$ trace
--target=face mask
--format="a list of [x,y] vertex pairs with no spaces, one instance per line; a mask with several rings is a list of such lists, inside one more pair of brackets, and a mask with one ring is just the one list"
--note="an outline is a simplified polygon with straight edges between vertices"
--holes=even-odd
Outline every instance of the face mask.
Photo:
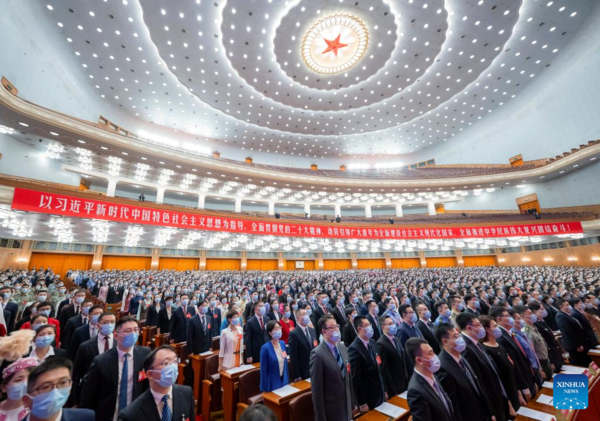
[[47,297],[46,295],[39,295],[38,297],[38,301],[41,302],[46,301]]
[[328,298],[323,298],[322,301],[321,300],[323,306],[326,306],[328,304],[329,300]]
[[410,318],[410,322],[414,324],[418,321],[417,315],[413,313]]
[[477,309],[481,308],[480,307],[480,303],[479,301],[475,301],[474,303],[474,307]]
[[290,318],[291,314],[291,312],[287,311],[289,312],[285,312],[284,314],[285,318]]
[[312,309],[310,308],[308,308],[306,309],[308,316],[311,316],[312,314]]
[[238,318],[232,318],[231,320],[231,324],[235,325],[233,326],[238,326],[240,323],[240,319]]
[[29,291],[29,289],[27,288],[22,288],[22,292],[25,294],[27,294]]
[[390,311],[394,311],[396,310],[396,306],[395,304],[391,304],[389,307]]
[[477,339],[483,339],[486,335],[485,329],[483,327],[479,327],[477,331],[475,333]]
[[280,339],[282,335],[282,331],[280,330],[273,330],[271,335],[273,339],[277,339],[276,340]]
[[68,299],[72,298],[71,297],[71,294],[67,293],[66,295],[65,293],[65,298]]
[[100,326],[100,333],[105,336],[108,336],[112,334],[114,330],[115,326],[116,325],[112,323],[108,323]]
[[355,304],[358,302],[358,298],[357,297],[353,297],[355,298],[352,298],[352,303]]
[[133,347],[137,342],[139,337],[138,333],[133,332],[121,338],[122,344],[121,342],[122,347],[128,349]]
[[492,331],[494,337],[497,338],[501,337],[502,336],[502,332],[500,328],[499,327],[495,327]]
[[161,300],[161,298],[160,297],[156,297],[154,300],[155,303],[159,303]]
[[178,375],[178,368],[177,364],[171,364],[165,367],[160,370],[152,370],[152,371],[161,373],[161,377],[158,381],[159,385],[164,388],[171,387],[176,382]]
[[216,302],[215,300],[211,300],[209,303],[211,307],[215,307],[216,306]]
[[51,310],[49,309],[47,310],[43,310],[38,313],[41,314],[42,314],[46,316],[47,317],[49,317]]
[[82,310],[82,312],[84,315],[88,315],[89,313],[89,311],[91,307],[83,307]]
[[266,312],[266,307],[262,307],[260,308],[259,309],[259,315],[264,316],[264,315]]
[[175,303],[171,300],[166,302],[167,307],[175,307]]
[[538,320],[536,315],[531,315],[530,318],[531,323],[536,323]]
[[426,311],[424,317],[425,315],[425,319],[429,320],[431,317],[431,313],[430,311]]
[[570,304],[567,308],[567,313],[570,314],[573,312],[573,308]]
[[464,309],[464,305],[463,303],[459,303],[457,307],[459,311],[463,311]]
[[446,318],[449,318],[450,317],[452,312],[451,311],[450,309],[447,309],[444,314]]
[[370,339],[372,338],[374,334],[374,330],[373,330],[372,326],[370,326],[365,328],[365,333],[366,337]]
[[310,317],[308,315],[304,315],[302,319],[302,323],[305,325],[309,325],[310,323]]
[[426,368],[432,373],[436,373],[440,368],[441,363],[437,355],[434,354],[433,358],[426,361],[428,361]]
[[331,341],[334,343],[340,342],[341,334],[339,330],[335,330],[337,331],[332,332],[331,337]]
[[40,336],[35,339],[35,343],[37,348],[44,348],[48,346],[54,341],[55,337],[55,335],[51,334],[53,335],[48,335]]
[[464,339],[461,336],[454,341],[454,345],[452,346],[454,350],[460,353],[464,351],[466,347],[466,343]]
[[71,390],[71,386],[66,388],[58,389],[55,388],[49,392],[32,397],[33,396],[28,395],[33,401],[31,412],[35,417],[43,419],[49,418],[60,411],[68,399]]
[[8,389],[7,394],[9,399],[12,400],[18,400],[22,398],[26,393],[27,387],[27,381],[23,381],[9,386],[8,385]]
[[187,307],[188,306],[188,302],[190,302],[186,299],[185,299],[181,301],[181,305],[184,307]]
[[510,317],[508,319],[508,324],[510,327],[514,327],[515,323],[515,322],[514,318]]
[[374,307],[373,312],[374,315],[378,315],[379,313],[379,309],[378,307]]
[[9,299],[11,294],[9,293],[3,293],[3,298],[4,300],[8,300]]
[[550,297],[548,301],[549,301],[549,304],[553,304],[554,303],[554,299]]
[[294,312],[298,310],[298,305],[294,304],[293,306],[292,304],[292,308]]
[[392,336],[396,335],[397,331],[397,326],[394,324],[393,324],[389,326],[389,335],[393,335]]

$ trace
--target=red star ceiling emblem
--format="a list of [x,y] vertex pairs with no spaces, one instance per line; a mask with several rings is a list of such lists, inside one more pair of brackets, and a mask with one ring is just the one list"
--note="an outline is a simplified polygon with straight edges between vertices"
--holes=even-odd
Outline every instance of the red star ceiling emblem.
[[340,42],[341,33],[333,40],[328,40],[324,38],[325,43],[327,44],[327,48],[324,50],[322,54],[326,54],[333,51],[336,57],[337,57],[338,54],[338,50],[347,46],[348,46],[348,44],[344,44]]

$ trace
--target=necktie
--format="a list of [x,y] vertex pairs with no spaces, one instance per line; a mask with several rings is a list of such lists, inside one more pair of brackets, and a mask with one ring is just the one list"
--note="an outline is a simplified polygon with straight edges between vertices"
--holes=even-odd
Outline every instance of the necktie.
[[335,356],[337,363],[341,370],[343,376],[345,377],[345,371],[343,365],[343,360],[337,348],[337,346],[334,346],[334,350]]
[[86,318],[83,319],[83,324],[86,325],[88,324],[88,319]]
[[168,401],[169,397],[168,395],[164,395],[161,400],[163,403],[163,407],[162,412],[161,421],[171,421],[172,419],[172,413],[170,407],[169,409]]
[[79,313],[79,306],[75,306],[75,315],[78,315]]
[[262,316],[261,318],[260,316],[259,321],[261,328],[261,329],[264,333],[264,326]]
[[451,413],[448,403],[436,380],[434,377],[433,386],[433,387],[439,397],[443,403],[448,413]]
[[396,347],[397,349],[397,346],[394,339],[392,338],[388,338],[392,343],[395,349]]
[[119,397],[118,408],[119,412],[127,406],[128,390],[128,360],[129,354],[125,354],[123,364],[119,389]]
[[109,339],[106,335],[105,337],[104,352],[107,352],[109,349]]
[[310,335],[308,328],[303,328],[304,330],[305,335],[309,343],[309,345],[312,349],[312,343]]
[[372,347],[371,346],[369,342],[367,349],[368,348],[369,353],[371,357],[374,360],[372,361],[376,361],[376,356],[374,352]]
[[479,394],[479,390],[476,385],[473,377],[468,369],[465,364],[463,359],[462,358],[459,360],[459,364],[461,368],[464,372],[469,382],[477,394]]
[[207,329],[206,328],[205,320],[205,316],[203,315],[202,314],[201,321],[203,330]]

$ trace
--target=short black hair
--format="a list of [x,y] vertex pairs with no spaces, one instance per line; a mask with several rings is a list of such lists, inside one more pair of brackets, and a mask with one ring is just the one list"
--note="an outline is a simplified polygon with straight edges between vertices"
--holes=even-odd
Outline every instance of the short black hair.
[[542,308],[541,304],[535,301],[530,301],[528,304],[529,309],[533,311],[534,312],[540,310],[541,306]]
[[39,302],[37,309],[38,308],[48,306],[52,308],[52,303],[49,301],[42,301],[44,302]]
[[412,306],[409,304],[404,304],[400,305],[400,306],[398,311],[402,318],[403,317],[406,313],[407,308],[409,308]]
[[35,331],[35,337],[37,337],[38,333],[39,332],[46,328],[51,328],[54,332],[55,336],[56,334],[56,327],[53,325],[49,324],[45,324],[41,326]]
[[562,306],[564,302],[569,302],[565,299],[558,299],[555,304],[556,304],[556,308],[560,309]]
[[236,316],[236,314],[239,315],[239,311],[231,310],[229,311],[228,311],[226,315],[226,319],[229,321],[230,320]]
[[468,325],[471,325],[473,319],[475,319],[478,317],[473,313],[467,312],[463,312],[456,317],[456,322],[459,327],[461,331],[465,330]]
[[377,304],[376,303],[376,301],[374,300],[369,300],[368,302],[367,300],[366,307],[368,310],[370,306],[373,303]]
[[517,306],[513,308],[514,311],[520,315],[524,314],[529,308],[527,306],[521,305],[523,306]]
[[443,304],[448,305],[448,302],[444,300],[439,300],[434,303],[434,307],[439,313],[439,309]]
[[50,317],[43,314],[38,314],[36,313],[35,315],[31,317],[30,322],[30,324],[33,330],[33,325],[36,320],[42,317],[43,317],[47,319]]
[[47,359],[33,369],[29,374],[27,382],[27,392],[30,393],[33,391],[33,387],[41,375],[49,371],[58,369],[63,368],[67,368],[71,377],[74,364],[67,358],[59,357],[53,357]]
[[104,307],[100,305],[94,305],[89,309],[89,313],[87,314],[91,314],[94,310],[99,308],[103,310],[104,313]]
[[110,316],[114,316],[116,320],[116,315],[112,314],[114,313],[107,312],[103,312],[100,316],[98,320],[98,323],[101,323],[104,318]]
[[128,315],[128,316],[121,317],[120,319],[116,321],[115,330],[115,331],[119,329],[122,325],[128,322],[134,322],[139,325],[137,319],[133,316]]
[[447,338],[448,332],[451,330],[456,329],[454,325],[450,323],[440,323],[437,328],[435,332],[435,335],[436,339],[441,346],[442,344],[442,339]]
[[[266,330],[269,335],[279,323],[279,321],[275,320],[271,320],[267,323],[266,328]],[[281,325],[280,326],[281,328]]]
[[497,306],[490,308],[489,314],[492,318],[496,319],[499,317],[503,317],[503,312],[504,314],[507,310],[503,307]]
[[349,307],[351,306],[345,308],[345,314],[347,317],[351,315],[352,313],[353,312],[357,310],[353,307]]
[[367,317],[363,316],[356,316],[354,320],[354,326],[358,331],[358,328],[362,326],[363,319],[364,320],[368,320]]
[[390,319],[392,318],[388,315],[383,315],[381,316],[380,316],[378,321],[381,327],[382,325],[383,327],[383,323],[384,323],[386,319],[390,318]]
[[143,363],[143,369],[147,372],[154,363],[157,353],[161,350],[168,350],[172,352],[177,356],[177,354],[174,348],[170,345],[165,344],[151,351],[146,357]]
[[323,331],[328,320],[335,320],[334,316],[330,314],[327,314],[325,315],[319,319],[317,323],[319,331]]
[[416,357],[420,355],[421,349],[421,345],[429,343],[425,339],[418,337],[412,337],[407,340],[405,344],[405,350],[414,366]]
[[245,409],[239,419],[239,421],[279,421],[276,415],[271,409],[264,405],[252,405]]

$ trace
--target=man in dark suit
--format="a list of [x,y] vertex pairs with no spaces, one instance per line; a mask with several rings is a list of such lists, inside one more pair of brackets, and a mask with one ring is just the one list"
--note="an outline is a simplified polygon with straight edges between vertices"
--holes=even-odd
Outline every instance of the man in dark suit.
[[8,333],[10,333],[14,330],[14,326],[16,321],[18,310],[18,305],[14,302],[10,300],[12,293],[12,289],[8,285],[4,285],[4,286],[0,288],[0,308],[9,313],[11,318],[5,320],[7,328]]
[[507,411],[508,405],[506,392],[501,382],[497,368],[483,347],[478,340],[485,338],[486,332],[478,318],[474,315],[465,312],[457,316],[456,320],[466,343],[466,349],[461,355],[470,365],[472,369],[479,381],[484,392],[493,408],[496,420],[504,420],[508,419],[508,415]]
[[158,316],[157,333],[162,334],[170,333],[171,320],[174,310],[173,306],[174,300],[172,296],[170,296],[165,298],[165,306],[158,312]]
[[73,303],[62,308],[58,319],[60,323],[61,328],[65,328],[68,320],[81,313],[81,307],[85,299],[86,295],[86,290],[78,290],[73,298]]
[[326,293],[319,293],[317,297],[318,304],[313,312],[313,325],[317,327],[317,334],[318,336],[322,333],[318,329],[318,320],[331,312],[331,309],[328,303],[329,299]]
[[209,297],[207,315],[213,319],[213,336],[219,336],[220,331],[220,327],[222,323],[222,319],[221,312],[216,306],[217,302],[217,298],[213,296]]
[[296,317],[298,324],[290,333],[288,338],[290,362],[290,379],[294,381],[304,380],[310,377],[310,353],[318,344],[316,332],[313,328],[309,327],[310,319],[305,309],[299,309],[296,313]]
[[179,343],[186,342],[187,336],[187,327],[188,321],[195,313],[195,308],[189,305],[189,297],[184,293],[181,298],[178,306],[173,313],[170,322],[170,338],[171,343]]
[[443,387],[454,404],[455,416],[458,420],[466,421],[470,419],[477,420],[489,420],[494,416],[494,412],[476,375],[468,362],[460,356],[466,347],[466,343],[464,338],[453,325],[444,323],[439,325],[436,331],[436,337],[443,348],[439,357],[441,365],[438,376]]
[[249,318],[251,318],[254,313],[254,306],[255,304],[258,300],[258,292],[254,290],[251,294],[251,300],[247,302],[245,307],[243,310],[243,319],[245,323]]
[[315,421],[349,421],[353,419],[353,411],[354,407],[349,356],[345,346],[340,341],[340,332],[334,317],[329,314],[318,321],[319,329],[323,336],[323,341],[310,352],[310,375]]
[[366,316],[369,322],[373,328],[374,333],[373,336],[373,340],[376,342],[381,336],[381,328],[378,321],[379,309],[377,303],[373,300],[369,300],[366,304],[368,310],[368,314]]
[[248,364],[256,363],[260,362],[260,352],[261,348],[269,339],[266,329],[266,325],[268,320],[265,316],[266,310],[264,302],[259,300],[254,304],[254,316],[247,320],[246,324],[244,326],[244,335],[245,357]]
[[345,299],[343,294],[337,294],[336,306],[330,311],[336,320],[337,324],[340,326],[340,330],[344,330],[343,329],[347,321],[347,318],[345,312],[344,303]]
[[436,354],[440,354],[440,348],[439,344],[435,338],[435,327],[431,320],[431,313],[429,309],[422,302],[416,305],[417,314],[419,319],[416,325],[422,335],[427,341],[434,350]]
[[357,316],[354,321],[355,326],[358,333],[357,337],[348,350],[350,361],[352,376],[352,381],[357,405],[361,413],[365,413],[375,408],[388,399],[381,369],[381,359],[377,344],[371,339],[375,331],[367,318],[363,316]]
[[95,357],[108,351],[116,346],[116,342],[113,337],[114,327],[116,323],[116,318],[114,314],[110,313],[103,313],[100,317],[98,323],[99,327],[99,331],[98,335],[83,343],[77,350],[74,362],[73,375],[73,383],[70,401],[75,404],[79,404],[80,395],[83,378],[89,369]]
[[349,347],[357,336],[357,333],[353,323],[354,317],[358,316],[358,311],[355,307],[349,306],[345,310],[346,316],[348,321],[342,330],[341,328],[342,341],[346,347]]
[[488,315],[491,305],[489,301],[489,294],[482,289],[479,293],[479,301],[480,305],[479,308],[479,312],[483,315]]
[[586,334],[590,341],[591,348],[595,348],[598,344],[594,331],[589,321],[585,316],[586,306],[578,297],[569,301],[570,306],[575,310],[571,312],[571,316],[578,321],[581,325]]
[[395,335],[397,332],[397,326],[391,317],[387,316],[381,316],[379,320],[382,327],[383,333],[381,337],[377,342],[382,363],[381,368],[388,396],[395,396],[407,390],[409,379],[406,368],[406,355],[399,340]]
[[557,298],[553,298],[548,296],[543,296],[544,299],[541,303],[543,307],[547,310],[547,316],[543,319],[553,332],[555,332],[559,330],[556,320],[556,316],[559,311],[556,305]]
[[99,325],[98,323],[100,316],[103,312],[103,306],[92,306],[89,311],[89,322],[81,326],[75,330],[70,340],[67,352],[68,358],[74,361],[76,356],[77,351],[81,344],[95,336],[99,333]]
[[214,323],[211,316],[207,315],[208,305],[207,301],[202,301],[198,307],[199,313],[192,317],[189,321],[187,331],[188,352],[197,355],[212,350],[213,327]]
[[[30,410],[32,414],[41,414],[35,417],[40,421],[97,421],[94,412],[88,409],[70,409],[62,408],[66,401],[59,402],[52,414],[48,414],[46,410],[47,406],[35,402],[35,397],[45,393],[51,392],[53,388],[62,389],[68,388],[71,384],[72,362],[66,358],[54,357],[46,360],[32,370],[29,374],[27,382],[27,393],[23,397],[23,402],[26,408]],[[59,411],[62,411],[59,418],[57,418]],[[23,420],[30,420],[29,415]]]
[[73,304],[73,300],[76,292],[77,292],[77,288],[69,288],[67,295],[66,293],[66,298],[59,303],[56,312],[56,318],[60,320],[60,317],[63,309],[67,306],[71,304]]
[[569,353],[571,362],[576,365],[586,367],[591,363],[591,358],[587,355],[588,351],[592,348],[593,340],[588,333],[581,322],[572,315],[576,310],[565,300],[558,300],[557,305],[560,311],[556,314],[556,322],[562,335],[562,343],[565,350]]
[[434,373],[438,371],[440,367],[440,362],[437,356],[425,339],[419,337],[415,337],[407,340],[405,347],[405,351],[415,368],[414,373],[409,382],[407,394],[408,403],[413,421],[459,421],[454,415],[454,405],[444,390]]
[[123,298],[124,290],[123,284],[119,285],[115,282],[114,284],[110,286],[108,291],[107,298],[107,303],[110,304],[121,302]]
[[411,306],[407,304],[402,304],[399,309],[399,313],[404,321],[400,326],[397,336],[399,336],[401,342],[404,347],[407,340],[412,337],[423,337],[423,335],[420,331],[416,324],[418,322],[418,318]]
[[480,314],[479,309],[481,304],[479,300],[476,296],[471,294],[466,294],[464,300],[467,305],[465,311],[469,313],[475,314],[477,316],[481,315]]
[[149,387],[143,371],[143,363],[150,351],[149,348],[136,345],[139,335],[138,321],[133,316],[126,316],[119,319],[115,327],[115,338],[117,342],[117,347],[97,356],[83,379],[80,401],[80,407],[92,409],[96,412],[96,421],[109,421],[114,419],[115,415],[140,396]]
[[[61,348],[68,350],[69,348],[70,342],[75,330],[85,325],[87,326],[89,322],[89,313],[93,306],[93,302],[90,300],[84,300],[81,304],[79,313],[72,317],[67,320],[65,324],[61,324]],[[70,308],[66,308],[62,313],[63,317]]]
[[[150,388],[119,413],[118,421],[152,421],[171,420],[175,421],[196,419],[193,391],[190,387],[176,384],[178,372],[177,355],[172,347],[164,345],[150,352],[146,358],[143,367],[149,381]],[[162,397],[157,405],[155,396]]]

